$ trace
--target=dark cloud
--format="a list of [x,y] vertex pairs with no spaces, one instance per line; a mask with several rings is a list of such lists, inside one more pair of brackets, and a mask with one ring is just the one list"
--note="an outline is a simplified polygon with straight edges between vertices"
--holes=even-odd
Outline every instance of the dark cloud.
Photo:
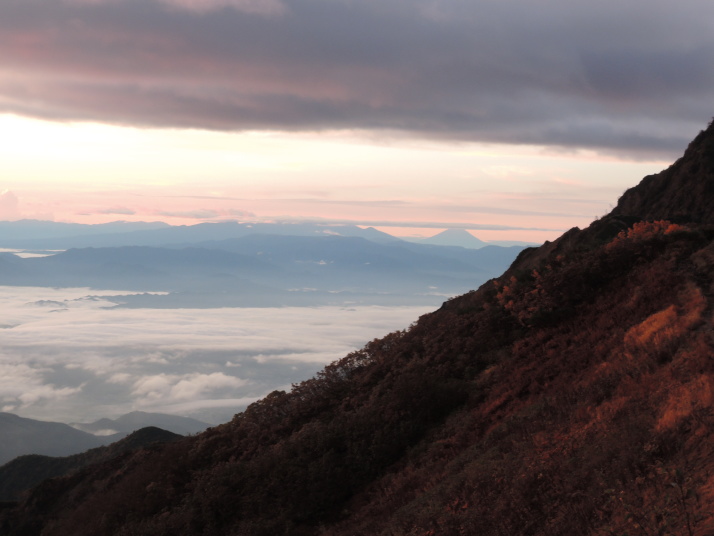
[[301,130],[363,129],[435,138],[584,147],[631,154],[675,155],[711,116],[714,99],[714,35],[710,22],[714,17],[714,4],[706,0],[686,0],[677,4],[660,0],[606,1],[586,4],[554,0],[535,2],[465,0],[289,0],[4,0],[0,5],[0,110],[62,120],[96,120],[122,124],[228,130],[259,129]]

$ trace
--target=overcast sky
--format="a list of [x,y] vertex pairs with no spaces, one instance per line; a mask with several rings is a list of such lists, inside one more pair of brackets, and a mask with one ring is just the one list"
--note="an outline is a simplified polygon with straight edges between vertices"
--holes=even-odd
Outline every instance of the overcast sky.
[[714,114],[714,4],[709,0],[660,1],[364,0],[5,0],[0,3],[0,110],[2,218],[37,217],[90,222],[117,219],[160,219],[183,223],[232,218],[257,219],[318,218],[384,222],[415,229],[448,222],[476,229],[496,224],[508,229],[486,233],[486,238],[552,238],[605,212],[623,190],[670,163]]

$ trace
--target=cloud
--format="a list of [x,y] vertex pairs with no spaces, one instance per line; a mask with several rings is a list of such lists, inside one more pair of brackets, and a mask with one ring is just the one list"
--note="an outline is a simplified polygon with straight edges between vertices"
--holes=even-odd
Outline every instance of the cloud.
[[133,309],[111,308],[112,303],[102,297],[119,294],[115,291],[0,286],[0,333],[3,342],[0,352],[0,405],[25,417],[64,422],[89,422],[102,417],[115,417],[134,410],[173,412],[205,419],[209,422],[224,422],[251,402],[276,389],[290,389],[290,385],[313,376],[320,368],[390,331],[404,328],[431,308],[425,307],[365,307],[174,309]]
[[223,212],[228,216],[238,218],[254,218],[257,216],[252,212],[248,211],[239,209],[229,209]]
[[19,204],[19,199],[12,191],[4,190],[0,195],[0,219],[7,220],[12,220],[20,217]]
[[[554,211],[543,211],[525,210],[512,207],[508,207],[488,205],[466,204],[460,205],[444,203],[438,204],[431,204],[427,202],[421,202],[417,207],[422,210],[429,209],[440,210],[451,213],[459,212],[471,214],[479,213],[530,216],[554,216],[582,218],[581,214],[572,214]],[[395,201],[395,202],[375,200],[374,202],[366,201],[332,200],[327,201],[311,199],[299,200],[304,203],[334,205],[379,207],[390,208],[397,208],[416,205],[416,203],[411,203],[404,201]],[[602,203],[601,200],[578,199],[577,202],[596,203]],[[538,196],[533,193],[528,193],[530,197],[534,199]],[[564,197],[560,197],[564,202],[569,200]],[[291,200],[285,200],[287,203]]]
[[211,209],[195,209],[197,210],[181,211],[159,211],[155,213],[159,216],[194,219],[201,220],[208,220],[217,218],[221,216],[221,212]]
[[46,400],[53,401],[59,398],[65,398],[81,391],[81,387],[73,388],[67,387],[58,389],[51,385],[41,385],[23,393],[16,398],[25,406],[29,406],[41,400]]
[[286,6],[278,0],[160,0],[168,5],[199,12],[205,12],[227,8],[231,8],[245,13],[265,15],[276,15],[283,14],[286,10]]
[[136,381],[132,393],[137,396],[139,402],[147,402],[152,403],[160,399],[163,403],[171,403],[199,398],[205,394],[227,389],[234,390],[245,386],[248,382],[240,378],[225,375],[219,371],[209,374],[196,373],[183,375],[160,374],[141,378]]
[[[553,229],[532,227],[474,223],[454,222],[444,222],[403,220],[399,221],[391,220],[367,220],[322,219],[306,218],[299,218],[283,219],[279,218],[273,221],[277,223],[302,223],[342,225],[353,225],[377,227],[422,228],[444,229],[446,228],[456,229],[479,230],[508,231],[514,230],[525,231],[536,231],[559,232],[565,231],[567,229]],[[502,211],[497,209],[484,210],[484,212],[510,214],[518,214],[522,211],[506,209]],[[479,212],[478,207],[471,212]],[[523,213],[529,213],[525,211]]]
[[121,0],[89,2],[5,0],[0,4],[0,110],[51,119],[100,121],[126,125],[235,130],[312,131],[342,129],[443,139],[580,147],[632,155],[676,156],[710,116],[714,94],[714,35],[708,22],[714,17],[714,4],[706,0],[690,0],[676,4],[662,0],[605,1],[587,4],[553,0],[524,4],[520,1],[404,0],[323,1],[293,0],[287,6],[275,0]]
[[[168,6],[193,11],[199,13],[203,13],[226,8],[231,8],[241,12],[265,15],[275,15],[284,13],[287,7],[278,0],[158,0],[162,3]],[[103,4],[119,4],[122,2],[126,3],[126,0],[63,0],[69,5],[75,5],[79,6],[83,5],[96,6]]]
[[[151,406],[151,411],[174,414],[184,414],[188,412],[199,410],[209,410],[213,409],[224,410],[227,408],[243,408],[270,393],[265,391],[261,396],[255,397],[230,398],[212,399],[203,399],[199,401]],[[290,387],[286,386],[283,390]]]
[[117,215],[135,215],[137,212],[132,209],[124,207],[112,207],[114,208],[109,208],[97,211],[98,214]]
[[210,209],[196,209],[192,210],[162,211],[155,212],[156,215],[164,217],[193,219],[200,220],[210,220],[230,218],[256,218],[255,214],[249,211],[238,209],[222,209],[218,210]]
[[36,364],[34,366],[21,363],[0,363],[0,399],[5,411],[17,411],[39,404],[52,404],[78,393],[82,390],[82,386],[74,387],[59,387],[47,382],[48,369]]

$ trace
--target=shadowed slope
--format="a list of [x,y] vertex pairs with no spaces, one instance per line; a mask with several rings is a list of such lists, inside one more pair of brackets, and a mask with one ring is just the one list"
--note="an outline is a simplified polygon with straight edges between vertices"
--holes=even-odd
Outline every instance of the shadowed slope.
[[714,119],[705,131],[701,132],[690,144],[683,157],[663,172],[645,177],[640,184],[626,191],[616,206],[611,215],[633,217],[639,220],[669,220],[681,223],[692,222],[714,224],[714,205],[711,201],[714,197]]
[[121,440],[110,445],[91,449],[83,453],[64,457],[54,457],[38,455],[30,455],[20,456],[0,467],[0,501],[10,501],[17,500],[21,493],[33,487],[44,480],[64,475],[93,463],[113,458],[120,454],[154,444],[180,439],[180,435],[154,427],[145,427],[130,434]]

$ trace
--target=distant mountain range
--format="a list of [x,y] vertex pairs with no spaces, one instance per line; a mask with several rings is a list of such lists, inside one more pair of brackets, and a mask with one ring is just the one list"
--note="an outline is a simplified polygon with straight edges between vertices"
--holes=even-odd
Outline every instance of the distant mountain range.
[[407,239],[412,242],[435,245],[458,246],[466,248],[478,249],[490,244],[479,239],[464,229],[448,229],[428,238],[413,238]]
[[[86,231],[84,235],[59,236],[79,232],[76,226],[56,226],[50,222],[0,222],[0,244],[8,248],[46,248],[52,250],[71,249],[45,256],[27,258],[10,253],[0,253],[0,285],[71,287],[171,293],[163,296],[142,294],[120,299],[123,305],[129,307],[188,307],[314,305],[356,303],[384,305],[418,303],[439,304],[445,298],[471,289],[502,272],[524,247],[483,246],[478,249],[403,241],[373,229],[364,229],[354,226],[335,226],[221,223],[179,227],[148,224],[150,228],[122,232],[123,224],[113,224],[111,234]],[[48,237],[37,238],[45,226]],[[465,233],[480,245],[481,241]]]
[[103,445],[102,439],[91,434],[76,429],[66,424],[53,422],[38,421],[24,418],[8,413],[0,413],[0,465],[18,456],[28,454],[38,454],[50,456],[65,456]]
[[145,427],[154,426],[176,434],[187,435],[203,431],[211,425],[194,419],[158,413],[133,412],[114,419],[102,419],[93,423],[75,423],[71,425],[55,422],[48,422],[25,418],[9,413],[0,413],[0,465],[19,456],[33,454],[49,456],[68,456],[120,440],[135,431]]
[[188,226],[173,226],[160,222],[120,222],[92,225],[30,220],[0,222],[0,247],[9,248],[57,250],[61,249],[95,247],[142,246],[184,246],[210,240],[222,240],[257,234],[300,236],[352,236],[364,238],[379,243],[388,243],[401,240],[372,228],[363,229],[353,225],[330,225],[300,224],[220,222],[204,223]]
[[139,429],[151,426],[160,428],[176,434],[185,435],[195,434],[203,431],[210,426],[209,424],[192,418],[166,414],[136,411],[121,416],[115,419],[104,418],[91,423],[69,423],[73,428],[102,437],[104,441],[116,441]]
[[455,246],[477,249],[488,245],[505,246],[533,246],[538,244],[520,241],[497,241],[485,242],[463,229],[447,229],[430,238],[399,238],[370,227],[364,228],[353,225],[336,225],[304,223],[256,223],[224,222],[204,223],[188,226],[174,226],[161,222],[126,222],[120,221],[95,225],[33,220],[0,221],[0,248],[61,250],[70,248],[136,246],[183,246],[205,241],[218,241],[250,235],[325,236],[361,237],[374,242],[386,244],[403,241],[436,245]]
[[[126,222],[122,221],[93,225],[27,219],[14,221],[0,221],[0,247],[18,247],[23,248],[32,247],[33,242],[45,244],[52,248],[74,238],[95,236],[99,237],[117,234],[126,234],[136,231],[148,231],[168,228],[172,226],[162,222]],[[57,249],[65,249],[63,246]]]
[[447,229],[429,238],[421,238],[409,237],[401,239],[414,243],[447,246],[456,246],[471,249],[477,249],[488,246],[499,246],[506,247],[517,246],[528,247],[537,246],[540,244],[523,241],[490,241],[486,242],[479,239],[465,229]]

